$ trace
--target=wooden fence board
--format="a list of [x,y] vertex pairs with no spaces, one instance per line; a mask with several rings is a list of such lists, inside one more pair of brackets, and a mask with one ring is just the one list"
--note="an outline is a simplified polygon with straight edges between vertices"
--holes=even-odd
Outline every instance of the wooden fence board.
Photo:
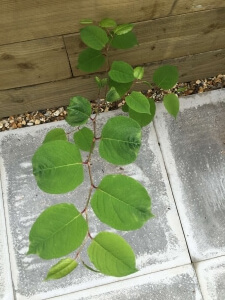
[[47,82],[71,77],[71,73],[64,44],[62,37],[55,37],[51,38],[42,39],[7,45],[0,46],[0,90]]
[[[173,16],[155,20],[143,22],[136,24],[135,31],[139,42],[139,46],[128,50],[112,50],[110,53],[110,60],[124,60],[133,65],[135,65],[173,58],[205,52],[211,51],[225,47],[225,8],[215,10],[207,11],[185,15]],[[74,34],[72,35],[64,36],[64,39],[74,76],[78,76],[84,74],[82,71],[76,69],[78,56],[81,51],[85,47],[80,40],[79,34]]]
[[98,22],[101,18],[108,17],[115,18],[118,23],[130,22],[134,23],[154,19],[160,18],[171,15],[184,14],[191,12],[222,7],[225,7],[225,0],[219,0],[154,0],[148,1],[126,0],[122,1],[116,0],[84,0],[80,1],[68,0],[45,0],[41,1],[29,0],[1,0],[0,19],[0,44],[5,44],[41,38],[78,32],[80,27],[79,22],[82,18],[92,18]]
[[[71,97],[77,95],[81,95],[86,97],[89,99],[95,99],[97,92],[96,85],[92,76],[86,76],[80,77],[42,84],[34,86],[0,91],[0,118],[15,114],[23,113],[26,111],[32,111],[47,108],[60,106],[68,104]],[[145,79],[150,80],[151,82],[152,75],[155,69],[162,64],[171,64],[178,67],[180,74],[179,82],[184,82],[201,78],[213,76],[217,74],[224,73],[225,59],[225,49],[219,49],[221,50],[212,51],[164,61],[152,63],[145,66]],[[137,85],[137,89],[146,89],[146,86]]]
[[190,0],[186,1],[182,0],[177,0],[174,4],[174,5],[173,9],[171,13],[175,15],[178,14],[183,13],[196,12],[204,10],[208,10],[225,7],[225,1],[223,0]]
[[115,18],[118,23],[131,22],[138,22],[168,15],[175,0],[154,0],[148,1],[126,0],[122,1],[116,0],[84,0],[80,1],[68,0],[44,0],[40,1],[28,0],[1,0],[0,21],[0,44],[6,44],[21,41],[71,33],[78,32],[80,26],[79,21],[83,18],[92,18],[96,21],[99,21],[103,18],[108,17]]

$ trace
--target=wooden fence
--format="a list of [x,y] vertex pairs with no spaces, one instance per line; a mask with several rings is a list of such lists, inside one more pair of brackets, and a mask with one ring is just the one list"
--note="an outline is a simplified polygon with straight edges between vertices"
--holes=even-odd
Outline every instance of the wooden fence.
[[70,0],[1,0],[0,19],[0,118],[29,111],[65,105],[69,103],[70,96],[83,95],[90,99],[94,99],[96,95],[96,87],[91,74],[85,74],[76,69],[78,54],[83,47],[79,38],[80,18],[92,18],[97,21],[105,17],[113,18],[119,23],[131,22],[135,24],[135,30],[140,46],[124,51],[120,50],[110,52],[110,58],[122,59],[133,65],[145,65],[146,79],[151,80],[152,73],[160,64],[173,64],[179,68],[180,77],[179,81],[187,81],[216,75],[220,73],[225,73],[225,0],[148,0],[122,0],[84,0],[80,1]]

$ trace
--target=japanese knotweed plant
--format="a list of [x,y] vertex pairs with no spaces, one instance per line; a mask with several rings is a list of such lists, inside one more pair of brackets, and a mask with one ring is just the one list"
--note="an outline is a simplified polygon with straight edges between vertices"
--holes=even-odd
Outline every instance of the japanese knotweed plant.
[[[85,25],[80,31],[81,40],[88,47],[79,54],[78,63],[78,69],[91,73],[96,71],[106,64],[106,70],[104,78],[95,77],[96,83],[98,87],[97,110],[95,114],[91,115],[92,111],[90,101],[83,96],[75,96],[70,101],[66,120],[70,126],[78,126],[78,130],[74,134],[74,143],[67,141],[67,135],[63,129],[54,129],[47,133],[42,144],[36,151],[32,159],[33,173],[40,189],[47,193],[56,194],[62,194],[72,191],[84,181],[84,168],[89,173],[90,182],[87,186],[87,195],[83,198],[84,204],[83,208],[80,212],[73,204],[65,203],[57,204],[47,208],[36,220],[30,231],[29,238],[30,242],[28,254],[36,254],[45,259],[62,258],[58,263],[51,267],[45,280],[61,278],[73,271],[80,262],[90,270],[113,276],[124,276],[137,272],[134,252],[129,244],[118,234],[104,231],[93,236],[89,229],[88,214],[91,208],[100,221],[117,230],[127,231],[139,229],[153,216],[151,210],[151,199],[143,185],[129,176],[118,174],[106,175],[96,186],[91,162],[94,148],[98,147],[99,156],[108,162],[117,165],[126,165],[135,161],[141,146],[141,129],[153,120],[156,108],[154,100],[133,89],[136,83],[145,83],[151,86],[148,81],[142,80],[144,73],[144,68],[139,66],[134,68],[124,61],[114,61],[110,64],[109,53],[110,48],[121,49],[130,48],[138,44],[131,24],[117,25],[113,19],[103,19],[97,26],[90,20],[85,20],[81,23]],[[177,67],[167,65],[159,68],[153,74],[154,88],[166,90],[163,100],[165,106],[169,113],[176,117],[179,109],[179,102],[177,96],[169,91],[178,80]],[[110,118],[102,128],[100,136],[97,135],[97,121],[100,108],[100,100],[103,92],[106,103],[124,99],[123,111],[128,112],[128,116],[121,115]],[[92,265],[82,259],[82,251],[86,243],[88,243],[87,253]],[[83,162],[80,150],[87,152],[87,157]],[[92,130],[82,125],[90,121]],[[65,257],[77,249],[73,257]]]

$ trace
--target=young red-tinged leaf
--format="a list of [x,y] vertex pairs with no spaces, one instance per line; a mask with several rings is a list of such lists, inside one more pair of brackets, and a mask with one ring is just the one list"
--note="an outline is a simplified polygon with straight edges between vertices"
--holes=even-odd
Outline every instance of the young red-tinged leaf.
[[78,132],[74,133],[74,140],[76,144],[81,150],[85,151],[90,152],[92,147],[94,135],[93,131],[86,127],[81,128]]
[[146,96],[145,96],[140,92],[133,91],[131,94],[125,97],[126,102],[129,107],[130,108],[135,111],[139,113],[151,114],[150,113],[150,107],[149,102]]
[[143,78],[144,74],[144,67],[138,67],[134,68],[134,77],[139,80],[141,80]]
[[44,141],[43,140],[43,144],[49,142],[57,140],[62,140],[67,141],[67,137],[65,131],[61,128],[57,128],[50,130],[46,135]]
[[113,48],[120,49],[128,49],[133,47],[139,44],[138,43],[136,36],[133,32],[128,32],[128,33],[121,35],[114,35],[112,40],[111,40],[110,44]]
[[96,50],[100,50],[104,48],[108,41],[108,37],[105,31],[101,28],[97,26],[93,25],[90,25],[85,27],[80,30],[80,36],[82,41],[89,47]]
[[178,73],[177,67],[169,65],[165,65],[156,69],[153,75],[153,82],[159,87],[166,90],[170,89],[177,83],[179,74]]
[[121,24],[123,25],[118,25],[113,31],[114,33],[118,35],[122,35],[127,33],[131,31],[132,31],[132,30],[134,26],[133,24]]
[[117,91],[116,91],[115,87],[111,87],[109,91],[107,92],[106,97],[106,101],[109,102],[113,102],[119,100],[121,98]]
[[141,113],[139,113],[129,108],[129,116],[140,124],[141,127],[143,127],[149,124],[154,118],[156,110],[156,107],[154,99],[150,98],[148,99],[150,107],[149,114]]
[[68,124],[72,126],[76,126],[84,124],[87,122],[91,114],[91,105],[88,99],[85,98],[80,96],[77,96],[70,99],[70,103],[68,107],[67,108],[67,115],[66,120]]
[[163,97],[163,102],[165,107],[169,114],[170,114],[176,118],[177,115],[179,111],[179,100],[177,96],[175,94],[171,93],[172,94],[168,94]]
[[129,83],[134,80],[133,70],[132,66],[125,62],[121,61],[114,61],[111,66],[111,68],[108,74],[111,79],[119,83]]
[[105,18],[101,20],[99,24],[99,26],[103,27],[104,28],[113,28],[117,26],[117,22],[116,24],[115,20],[109,18]]
[[58,263],[51,267],[45,279],[46,281],[49,280],[53,280],[62,278],[71,273],[78,265],[78,264],[74,259],[68,258],[64,258],[66,259],[61,259]]
[[102,130],[101,138],[99,146],[99,152],[101,157],[107,161],[116,165],[125,165],[130,163],[136,160],[141,144],[141,128],[139,124],[135,121],[127,117],[122,116],[118,116],[112,118],[107,121]]
[[108,175],[103,178],[91,199],[91,205],[93,210],[100,221],[118,230],[135,230],[140,228],[153,216],[151,212],[151,200],[146,190],[139,182],[132,178],[124,175]]
[[91,261],[96,268],[102,273],[106,275],[118,277],[122,277],[137,272],[134,252],[131,247],[123,238],[116,234],[107,232],[100,232],[92,241],[88,249],[88,255]]
[[83,182],[84,177],[82,160],[80,152],[77,146],[67,141],[61,140],[55,140],[57,141],[48,142],[41,145],[37,150],[34,155],[32,159],[33,171],[35,178],[40,189],[47,193],[56,194],[66,193],[73,190]]
[[85,72],[94,72],[101,68],[104,64],[105,62],[105,58],[101,52],[102,51],[91,49],[92,48],[87,48],[80,53],[78,57],[78,64],[77,68]]
[[73,204],[61,203],[52,206],[48,208],[37,218],[30,231],[29,237],[29,241],[30,241],[28,254],[35,254],[39,255],[42,259],[49,259],[58,258],[66,255],[70,253],[79,247],[82,243],[87,233],[88,228],[87,223],[81,214],[76,208]]

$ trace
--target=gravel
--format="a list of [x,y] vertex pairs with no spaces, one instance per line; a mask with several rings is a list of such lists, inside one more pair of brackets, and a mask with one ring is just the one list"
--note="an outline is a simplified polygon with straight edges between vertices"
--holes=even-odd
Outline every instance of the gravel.
[[[66,105],[61,107],[53,108],[31,112],[25,112],[24,114],[14,115],[4,118],[0,120],[0,131],[11,130],[19,128],[28,127],[51,122],[54,122],[65,119],[67,114]],[[220,74],[217,76],[205,79],[199,80],[183,83],[179,83],[171,90],[179,96],[185,96],[204,92],[222,88],[225,88],[225,75]],[[102,99],[100,104],[101,112],[105,112],[111,110],[117,109],[123,105],[123,101],[111,103],[106,103]],[[160,90],[153,90],[143,91],[143,93],[148,97],[152,97],[157,102],[162,101],[162,97],[164,94],[164,92]],[[96,106],[95,101],[91,102],[92,106],[92,112],[94,113],[96,110]]]

